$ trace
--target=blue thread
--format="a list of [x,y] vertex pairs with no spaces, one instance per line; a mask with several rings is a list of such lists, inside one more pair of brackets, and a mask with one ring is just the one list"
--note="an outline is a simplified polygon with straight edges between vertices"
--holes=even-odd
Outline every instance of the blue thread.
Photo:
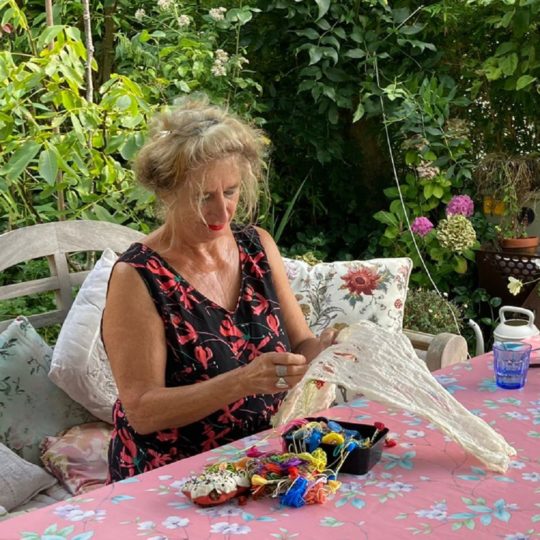
[[336,422],[331,420],[329,420],[328,423],[328,427],[330,431],[338,433],[342,433],[344,430],[342,426]]
[[282,505],[292,507],[298,508],[305,505],[304,495],[307,489],[308,481],[304,478],[298,477],[285,493],[280,497],[280,501]]
[[357,448],[359,448],[359,442],[356,440],[352,439],[346,444],[345,451],[350,452],[356,449]]
[[306,441],[306,445],[307,451],[311,453],[312,452],[320,446],[320,444],[322,437],[323,436],[321,431],[315,430],[314,430]]

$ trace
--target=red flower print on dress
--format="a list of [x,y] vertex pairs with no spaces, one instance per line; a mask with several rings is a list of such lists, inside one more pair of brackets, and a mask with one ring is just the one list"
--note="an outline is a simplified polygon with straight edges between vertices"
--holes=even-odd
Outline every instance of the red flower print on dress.
[[268,311],[270,304],[266,298],[260,293],[255,293],[253,301],[251,305],[252,307],[252,312],[256,315],[260,315],[265,312]]
[[[196,342],[198,339],[198,335],[194,327],[188,321],[184,321],[183,329],[182,327],[178,327],[178,341],[181,345],[185,345],[187,343],[192,342]],[[183,330],[182,335],[179,331]]]
[[[251,361],[258,356],[262,354],[267,346],[271,339],[270,336],[265,336],[260,342],[256,344],[248,342],[245,344],[250,352],[248,359],[248,361]],[[276,352],[281,352],[276,349],[275,353]]]
[[394,303],[394,307],[397,309],[401,309],[403,305],[403,303],[401,299],[396,299]]
[[266,321],[269,328],[273,333],[275,335],[279,335],[279,329],[280,325],[279,320],[274,314],[270,314],[266,317]]
[[240,331],[238,327],[233,324],[227,317],[221,323],[219,330],[219,335],[226,337],[234,337],[243,338],[244,334]]
[[376,271],[366,267],[355,269],[351,267],[348,271],[341,279],[346,282],[339,289],[348,289],[351,296],[357,297],[362,294],[367,295],[372,295],[373,293],[378,287],[381,281],[381,276]]
[[265,274],[264,270],[260,267],[259,262],[265,259],[265,254],[262,250],[254,256],[250,256],[250,261],[252,266],[251,270],[252,274],[258,278],[263,278]]
[[223,414],[218,417],[218,421],[224,423],[224,424],[228,423],[235,424],[241,424],[241,420],[234,417],[233,413],[244,405],[245,400],[243,398],[224,408],[223,409]]
[[186,309],[192,309],[194,301],[197,302],[195,297],[193,294],[195,290],[194,288],[190,286],[186,287],[182,286],[179,291],[180,297],[180,301]]
[[194,348],[196,358],[203,366],[206,371],[208,368],[208,362],[213,356],[213,352],[209,347],[197,346]]
[[173,442],[178,439],[178,429],[174,428],[172,429],[164,430],[157,432],[157,436],[156,437],[159,441],[163,442],[167,442],[168,441]]
[[164,453],[158,452],[150,448],[147,452],[147,456],[151,458],[149,463],[150,467],[148,470],[151,470],[165,465],[171,462],[170,456]]

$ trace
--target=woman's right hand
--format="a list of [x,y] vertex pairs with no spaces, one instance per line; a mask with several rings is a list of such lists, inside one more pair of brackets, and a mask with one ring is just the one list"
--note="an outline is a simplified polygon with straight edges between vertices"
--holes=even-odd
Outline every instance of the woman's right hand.
[[256,394],[272,394],[282,392],[288,388],[276,386],[278,379],[283,378],[287,382],[289,389],[293,387],[301,380],[308,368],[308,363],[304,355],[287,352],[270,352],[268,353],[263,353],[241,369],[242,384],[245,390],[245,395]]

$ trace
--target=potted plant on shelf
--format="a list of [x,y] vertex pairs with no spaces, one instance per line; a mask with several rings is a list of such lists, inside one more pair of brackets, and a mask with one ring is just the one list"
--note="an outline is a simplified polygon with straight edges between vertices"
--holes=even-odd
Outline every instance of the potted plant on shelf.
[[537,236],[528,237],[527,228],[530,219],[528,210],[524,208],[534,193],[540,186],[540,156],[536,154],[520,155],[515,156],[501,153],[487,154],[479,163],[475,171],[475,177],[478,195],[484,198],[484,213],[496,216],[499,246],[504,250],[525,251],[535,252],[540,240]]

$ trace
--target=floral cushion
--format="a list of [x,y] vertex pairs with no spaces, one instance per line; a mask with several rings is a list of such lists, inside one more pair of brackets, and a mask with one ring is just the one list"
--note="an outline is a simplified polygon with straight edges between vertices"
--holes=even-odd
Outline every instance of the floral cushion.
[[318,334],[327,327],[339,328],[361,320],[369,320],[391,331],[402,331],[404,307],[412,264],[410,258],[382,258],[363,261],[351,261],[320,263],[313,266],[301,260],[284,259],[289,281],[309,325],[314,333]]
[[55,437],[49,436],[44,439],[41,446],[42,453],[41,458],[46,469],[59,480],[62,485],[72,494],[76,495],[99,487],[105,483],[108,469],[108,460],[107,455],[109,443],[111,436],[112,426],[103,422],[94,422],[71,428],[61,436]]
[[87,422],[94,419],[85,409],[73,401],[50,381],[47,375],[50,364],[52,351],[25,317],[18,317],[0,336],[0,442],[31,463],[39,464],[39,444],[45,436],[56,434],[76,424]]

